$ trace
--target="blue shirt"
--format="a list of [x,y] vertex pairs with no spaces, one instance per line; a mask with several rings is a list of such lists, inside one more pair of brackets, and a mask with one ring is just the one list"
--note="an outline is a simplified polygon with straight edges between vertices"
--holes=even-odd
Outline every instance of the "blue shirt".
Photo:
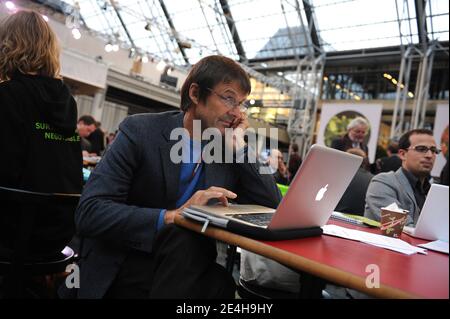
[[[190,199],[195,192],[199,190],[204,189],[205,185],[203,170],[203,165],[201,158],[202,146],[200,142],[192,140],[189,138],[183,138],[183,142],[184,144],[182,150],[190,150],[187,152],[182,152],[182,160],[181,164],[179,185],[178,192],[178,198],[176,203],[176,207],[182,206],[186,201]],[[161,210],[158,220],[157,230],[160,230],[164,224],[164,218],[166,211],[165,209]]]

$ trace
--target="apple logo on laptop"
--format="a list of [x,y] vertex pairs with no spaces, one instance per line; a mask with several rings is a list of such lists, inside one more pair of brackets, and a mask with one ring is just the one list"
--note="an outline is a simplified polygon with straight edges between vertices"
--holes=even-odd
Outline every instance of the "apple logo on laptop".
[[328,184],[326,184],[325,187],[323,187],[317,192],[315,200],[318,201],[320,201],[323,197],[325,193],[327,190]]

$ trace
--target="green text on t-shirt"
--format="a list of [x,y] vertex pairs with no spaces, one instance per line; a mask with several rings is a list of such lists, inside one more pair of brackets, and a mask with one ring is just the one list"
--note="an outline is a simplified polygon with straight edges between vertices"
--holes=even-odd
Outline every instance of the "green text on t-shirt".
[[44,132],[44,138],[47,140],[63,141],[70,142],[79,142],[81,137],[77,134],[74,135],[69,137],[66,137],[61,134],[53,132],[52,133],[53,129],[48,123],[40,122],[36,122],[35,125],[35,129],[38,130],[43,130]]

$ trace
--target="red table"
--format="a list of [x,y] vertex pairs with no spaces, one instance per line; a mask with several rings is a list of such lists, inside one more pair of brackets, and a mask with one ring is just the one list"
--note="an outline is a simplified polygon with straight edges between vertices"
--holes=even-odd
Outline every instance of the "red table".
[[[301,239],[269,242],[255,240],[234,234],[221,229],[209,226],[204,234],[227,243],[275,260],[293,269],[307,273],[345,287],[352,288],[376,297],[385,298],[449,298],[449,255],[428,250],[428,255],[415,254],[410,256],[359,242],[325,235]],[[366,286],[366,278],[370,273],[366,271],[366,267],[372,264],[377,265],[380,270],[380,288],[370,288]],[[175,223],[183,227],[199,232],[202,226],[197,223],[187,220],[180,216],[176,216]],[[381,232],[376,228],[366,228],[331,220],[330,224],[377,233]],[[404,234],[400,238],[414,245],[427,242]]]

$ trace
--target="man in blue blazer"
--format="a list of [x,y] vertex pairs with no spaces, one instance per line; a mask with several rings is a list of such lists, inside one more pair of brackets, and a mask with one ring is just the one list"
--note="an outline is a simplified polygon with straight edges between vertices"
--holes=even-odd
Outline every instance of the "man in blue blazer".
[[[248,76],[237,63],[225,57],[209,56],[194,65],[182,88],[181,97],[181,112],[131,115],[121,123],[117,137],[91,175],[86,185],[76,213],[76,223],[78,234],[84,238],[80,266],[80,288],[71,290],[64,287],[60,290],[60,297],[102,298],[233,298],[235,286],[231,275],[215,262],[216,254],[215,242],[207,237],[178,227],[173,224],[174,217],[189,205],[202,205],[213,199],[226,204],[230,198],[239,203],[250,203],[273,207],[277,206],[281,197],[272,176],[259,173],[259,163],[205,163],[196,145],[201,143],[193,136],[195,119],[200,121],[202,130],[215,127],[223,136],[226,128],[245,130],[248,126],[244,104],[251,88]],[[173,159],[173,146],[181,141],[171,139],[171,133],[183,127],[189,135],[185,146],[193,153],[188,163],[176,163]],[[231,146],[236,153],[248,155],[250,148],[246,146],[242,135],[237,134]]]

